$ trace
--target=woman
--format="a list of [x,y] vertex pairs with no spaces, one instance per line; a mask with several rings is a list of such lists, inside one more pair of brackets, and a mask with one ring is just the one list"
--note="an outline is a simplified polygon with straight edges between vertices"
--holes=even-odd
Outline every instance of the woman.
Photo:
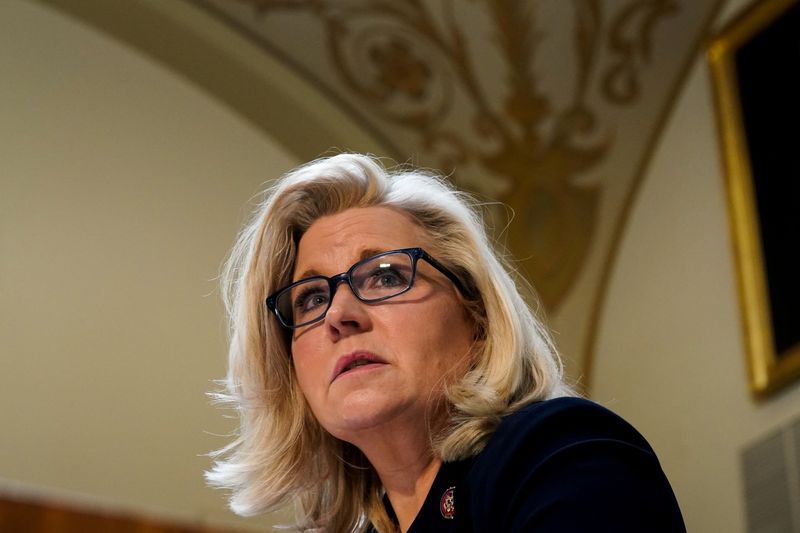
[[232,325],[227,393],[222,396],[240,411],[240,433],[207,476],[212,483],[232,489],[231,508],[239,514],[255,514],[295,503],[298,528],[331,531],[684,531],[676,500],[651,448],[635,430],[617,416],[591,402],[577,398],[563,382],[560,362],[546,329],[533,314],[491,246],[470,198],[452,189],[443,179],[414,171],[387,172],[375,159],[348,153],[310,163],[286,175],[271,188],[233,250],[224,275],[225,297]]

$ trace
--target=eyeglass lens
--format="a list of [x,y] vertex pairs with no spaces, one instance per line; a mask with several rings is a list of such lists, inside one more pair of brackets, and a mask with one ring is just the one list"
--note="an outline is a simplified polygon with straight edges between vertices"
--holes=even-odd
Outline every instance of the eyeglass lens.
[[[374,257],[357,264],[349,273],[352,286],[357,297],[365,301],[374,301],[386,299],[408,290],[413,280],[413,260],[410,254],[402,252]],[[298,284],[278,296],[276,307],[281,316],[281,320],[290,325],[295,326],[315,321],[325,315],[330,304],[331,290],[329,280],[322,278],[314,278]]]

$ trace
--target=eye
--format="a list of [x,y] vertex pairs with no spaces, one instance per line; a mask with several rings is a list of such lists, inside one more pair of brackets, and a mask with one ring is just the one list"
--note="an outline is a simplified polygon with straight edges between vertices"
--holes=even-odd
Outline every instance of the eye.
[[309,287],[305,288],[299,292],[294,299],[293,306],[296,312],[305,313],[312,311],[328,304],[328,293],[320,287],[316,287]]
[[368,259],[356,266],[351,275],[354,286],[362,298],[369,300],[383,299],[400,293],[406,290],[411,283],[413,272],[413,261],[409,255],[402,253],[389,253],[379,255]]
[[374,269],[367,279],[367,287],[374,289],[388,288],[405,287],[408,283],[408,275],[398,268],[382,266]]
[[405,285],[406,280],[399,272],[392,270],[385,270],[376,274],[376,285],[386,287],[395,287],[401,285]]

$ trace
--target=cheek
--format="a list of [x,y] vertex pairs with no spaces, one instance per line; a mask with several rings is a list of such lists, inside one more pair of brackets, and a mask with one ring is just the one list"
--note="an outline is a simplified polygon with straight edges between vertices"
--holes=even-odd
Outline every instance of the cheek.
[[473,329],[471,321],[466,316],[466,312],[460,304],[449,303],[430,315],[424,317],[420,316],[416,322],[419,334],[415,336],[415,342],[420,352],[426,354],[425,364],[429,370],[438,369],[438,374],[449,372],[459,373],[459,369],[469,367],[469,353],[473,338]]
[[303,347],[301,342],[295,342],[292,346],[292,353],[295,376],[298,382],[299,387],[309,403],[313,403],[314,392],[319,392],[322,388],[320,366],[312,364],[314,359],[313,354]]

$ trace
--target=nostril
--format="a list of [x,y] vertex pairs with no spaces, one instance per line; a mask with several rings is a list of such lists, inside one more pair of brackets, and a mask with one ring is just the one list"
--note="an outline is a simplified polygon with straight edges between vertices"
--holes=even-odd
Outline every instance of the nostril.
[[325,321],[329,333],[332,339],[336,339],[365,330],[369,328],[369,317],[365,308],[365,304],[356,297],[349,287],[342,287],[338,294],[331,298]]

